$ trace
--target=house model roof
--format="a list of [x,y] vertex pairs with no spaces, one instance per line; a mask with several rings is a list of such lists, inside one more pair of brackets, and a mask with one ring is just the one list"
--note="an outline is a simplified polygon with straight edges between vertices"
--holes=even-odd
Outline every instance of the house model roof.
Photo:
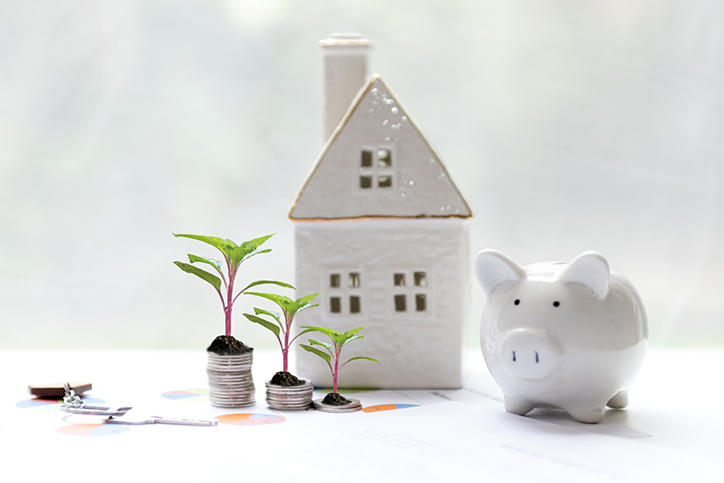
[[441,160],[379,75],[374,75],[360,91],[342,120],[327,142],[292,207],[289,215],[292,220],[303,221],[366,218],[467,218],[472,216],[470,209],[450,177]]

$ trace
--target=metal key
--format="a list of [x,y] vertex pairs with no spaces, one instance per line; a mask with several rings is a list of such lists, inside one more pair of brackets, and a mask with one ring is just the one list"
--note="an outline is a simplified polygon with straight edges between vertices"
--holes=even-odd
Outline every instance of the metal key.
[[126,414],[119,416],[112,416],[105,419],[105,423],[114,424],[136,425],[155,424],[187,425],[192,426],[214,426],[218,424],[218,421],[214,420],[201,420],[181,418],[174,418],[158,416],[151,416],[147,418],[133,418]]
[[85,405],[81,407],[72,406],[61,404],[60,410],[66,412],[74,414],[97,416],[102,416],[119,417],[124,415],[133,407],[121,407],[114,409],[107,406]]

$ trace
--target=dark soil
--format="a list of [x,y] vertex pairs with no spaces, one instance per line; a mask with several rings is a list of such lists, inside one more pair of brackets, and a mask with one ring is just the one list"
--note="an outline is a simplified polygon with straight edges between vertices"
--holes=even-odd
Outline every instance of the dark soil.
[[324,404],[339,406],[351,403],[351,401],[347,399],[343,396],[338,393],[328,393],[325,397],[322,402]]
[[242,342],[232,336],[227,336],[217,336],[207,349],[208,352],[212,352],[219,355],[238,355],[253,351],[253,348],[247,346]]
[[289,372],[281,371],[275,374],[271,379],[271,383],[277,385],[287,387],[303,385],[304,381],[301,380]]

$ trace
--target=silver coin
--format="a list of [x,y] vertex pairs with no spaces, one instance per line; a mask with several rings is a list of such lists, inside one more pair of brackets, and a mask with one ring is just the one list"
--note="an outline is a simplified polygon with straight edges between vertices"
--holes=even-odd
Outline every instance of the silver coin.
[[210,385],[210,392],[226,392],[224,393],[233,392],[254,392],[255,388],[252,386],[226,386]]
[[247,360],[251,360],[253,357],[253,352],[248,352],[243,354],[229,355],[222,355],[216,354],[212,352],[208,352],[208,359],[214,361],[226,361]]
[[312,393],[291,394],[283,395],[276,394],[267,392],[267,398],[283,400],[304,399],[310,398],[312,395]]
[[362,407],[359,400],[355,399],[349,399],[350,403],[343,405],[331,405],[323,403],[323,399],[318,399],[313,401],[314,408],[320,411],[326,412],[337,413],[342,413],[360,411]]
[[280,389],[268,386],[266,386],[268,393],[273,394],[291,394],[289,395],[297,394],[301,394],[312,393],[313,389],[312,387],[297,389],[286,389],[288,388]]
[[211,383],[226,384],[235,384],[239,385],[246,384],[253,384],[253,378],[249,376],[237,376],[235,377],[223,377],[219,378],[215,377],[209,377],[208,379]]
[[302,404],[307,403],[311,404],[311,398],[291,399],[286,400],[266,398],[267,403],[278,404]]
[[239,396],[235,397],[229,396],[216,396],[218,395],[210,396],[210,400],[225,402],[229,403],[234,402],[241,402],[254,401],[255,399],[253,395]]
[[249,363],[250,364],[227,365],[223,365],[207,364],[207,370],[218,372],[250,371],[253,365]]
[[251,397],[255,394],[254,391],[210,391],[209,395],[215,397],[228,398],[232,398]]
[[246,365],[230,366],[225,366],[207,365],[207,371],[220,373],[239,372],[251,372],[252,364],[244,364]]
[[302,404],[298,405],[290,405],[272,404],[268,403],[268,407],[275,410],[304,410],[308,409],[312,407],[311,403]]
[[311,392],[307,394],[299,394],[291,396],[282,396],[278,394],[274,394],[268,393],[266,395],[267,399],[275,399],[281,401],[292,401],[298,399],[308,399],[312,397],[312,393]]
[[212,406],[222,408],[240,408],[254,406],[256,405],[256,402],[253,400],[246,402],[232,402],[228,403],[217,401],[212,400],[211,403]]
[[252,378],[252,374],[249,372],[227,373],[223,374],[213,373],[209,371],[207,374],[208,377],[214,379],[230,379],[237,378],[248,379]]
[[231,395],[238,396],[251,394],[255,394],[254,388],[232,388],[228,389],[218,388],[211,387],[209,393],[212,395],[228,396]]

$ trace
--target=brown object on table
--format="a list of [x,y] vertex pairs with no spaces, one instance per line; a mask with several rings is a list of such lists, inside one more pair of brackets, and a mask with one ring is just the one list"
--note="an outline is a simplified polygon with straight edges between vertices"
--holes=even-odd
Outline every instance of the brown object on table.
[[[54,383],[56,384],[29,385],[28,388],[30,394],[40,398],[63,398],[65,395],[64,383]],[[68,382],[70,389],[74,391],[76,395],[81,396],[83,393],[92,389],[92,384],[90,383]]]

